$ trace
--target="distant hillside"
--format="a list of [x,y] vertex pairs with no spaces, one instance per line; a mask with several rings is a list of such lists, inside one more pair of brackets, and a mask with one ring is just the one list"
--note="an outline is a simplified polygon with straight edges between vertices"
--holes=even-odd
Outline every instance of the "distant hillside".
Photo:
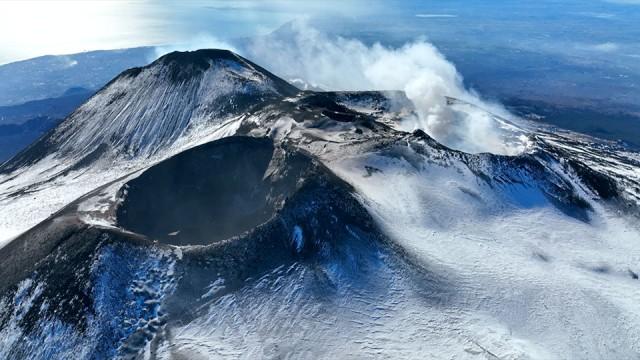
[[57,56],[44,56],[7,64],[0,66],[0,106],[16,105],[30,101],[58,97],[62,96],[69,88],[79,87],[96,90],[125,69],[146,64],[153,58],[153,47],[140,47],[136,48],[117,50],[104,50]]

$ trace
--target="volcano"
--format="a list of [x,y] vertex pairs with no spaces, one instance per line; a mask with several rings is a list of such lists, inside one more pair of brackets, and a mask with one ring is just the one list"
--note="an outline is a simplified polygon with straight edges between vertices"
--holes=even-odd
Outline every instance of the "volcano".
[[[422,130],[403,132],[398,124],[415,109],[402,92],[336,92],[302,91],[249,60],[225,49],[170,53],[144,67],[130,69],[116,77],[47,134],[0,167],[0,358],[137,358],[168,359],[232,358],[470,358],[531,359],[633,358],[640,353],[640,286],[638,282],[640,251],[640,156],[621,145],[566,131],[527,127],[527,150],[514,156],[457,151],[439,143]],[[459,102],[448,97],[450,107]]]

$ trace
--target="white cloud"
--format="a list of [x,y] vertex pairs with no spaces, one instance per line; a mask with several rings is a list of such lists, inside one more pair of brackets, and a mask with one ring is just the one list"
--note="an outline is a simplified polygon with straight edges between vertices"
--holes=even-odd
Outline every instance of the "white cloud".
[[365,17],[378,9],[378,5],[362,0],[345,1],[333,0],[320,1],[270,0],[207,1],[203,0],[185,1],[110,0],[92,1],[58,0],[1,0],[0,5],[0,64],[46,54],[54,55],[75,53],[89,50],[125,48],[139,46],[180,43],[199,33],[213,33],[220,37],[252,36],[259,28],[272,29],[282,23],[302,16],[351,17]]
[[453,18],[457,17],[457,15],[451,14],[417,14],[414,16],[421,18]]
[[145,32],[152,24],[152,12],[147,3],[109,0],[93,2],[71,1],[37,1],[0,1],[0,53],[0,63],[46,54],[63,54],[98,49],[110,49],[137,46],[141,44],[156,43]]
[[503,137],[504,133],[492,118],[475,107],[466,107],[466,112],[458,111],[447,105],[445,96],[454,97],[507,116],[506,112],[501,107],[486,103],[474,93],[465,89],[460,75],[453,64],[447,60],[433,45],[424,41],[415,41],[398,48],[390,48],[377,44],[368,46],[357,40],[338,37],[330,37],[301,22],[294,22],[285,30],[253,41],[243,52],[245,56],[287,79],[298,78],[328,90],[403,90],[416,107],[417,117],[405,119],[402,125],[407,130],[422,129],[446,145],[470,152],[490,152],[511,154],[522,150],[519,146],[511,147]]
[[580,13],[575,13],[576,15],[594,18],[599,19],[608,20],[615,19],[616,15],[611,13],[597,12],[578,12]]
[[616,43],[610,42],[603,42],[605,43],[591,44],[585,44],[587,45],[582,44],[577,46],[579,49],[583,50],[599,52],[609,53],[618,51],[620,49],[620,45]]
[[619,45],[615,43],[610,42],[606,42],[606,43],[597,44],[592,47],[595,50],[605,52],[613,52],[618,50],[619,49]]

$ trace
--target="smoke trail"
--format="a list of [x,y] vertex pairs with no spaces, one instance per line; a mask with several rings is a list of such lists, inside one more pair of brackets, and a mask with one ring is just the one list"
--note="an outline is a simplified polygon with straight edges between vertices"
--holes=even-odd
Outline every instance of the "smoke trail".
[[[430,43],[423,41],[415,41],[398,48],[389,48],[377,43],[369,47],[358,40],[341,37],[330,37],[310,26],[304,21],[295,21],[268,35],[254,38],[246,43],[233,45],[202,34],[189,43],[176,46],[156,48],[157,57],[172,50],[190,50],[215,47],[233,50],[286,79],[302,79],[311,89],[319,88],[327,90],[403,90],[415,107],[415,116],[406,117],[397,127],[408,132],[420,128],[445,145],[468,152],[489,152],[503,154],[518,154],[526,148],[526,138],[519,132],[501,126],[486,110],[504,117],[511,117],[501,106],[483,101],[475,92],[465,89],[462,78],[454,66]],[[446,96],[463,100],[476,106],[454,107],[447,105]]]
[[[417,116],[405,119],[400,125],[402,129],[410,131],[419,128],[424,130],[439,141],[451,147],[470,152],[489,152],[505,154],[514,154],[523,151],[526,141],[518,137],[522,135],[504,128],[498,123],[482,108],[504,117],[510,116],[501,106],[484,102],[478,95],[465,89],[462,78],[454,66],[431,44],[424,41],[415,41],[398,48],[390,48],[377,44],[368,46],[357,40],[340,37],[332,38],[298,20],[267,36],[252,41],[241,49],[243,54],[286,79],[301,78],[313,87],[318,87],[328,90],[403,90],[414,105]],[[459,109],[447,105],[445,96],[454,97],[479,106]]]

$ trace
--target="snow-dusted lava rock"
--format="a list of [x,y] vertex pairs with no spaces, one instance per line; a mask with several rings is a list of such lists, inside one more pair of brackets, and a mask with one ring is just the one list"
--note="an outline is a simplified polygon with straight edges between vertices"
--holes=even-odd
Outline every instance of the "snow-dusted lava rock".
[[527,125],[518,127],[518,136],[526,135],[528,146],[515,156],[455,151],[439,143],[423,131],[406,132],[397,124],[412,113],[412,105],[401,92],[302,92],[249,61],[227,51],[203,50],[168,55],[147,66],[122,73],[45,137],[0,168],[0,355],[4,358],[281,358],[632,359],[640,355],[640,266],[640,156],[619,145],[565,132],[552,132]]

